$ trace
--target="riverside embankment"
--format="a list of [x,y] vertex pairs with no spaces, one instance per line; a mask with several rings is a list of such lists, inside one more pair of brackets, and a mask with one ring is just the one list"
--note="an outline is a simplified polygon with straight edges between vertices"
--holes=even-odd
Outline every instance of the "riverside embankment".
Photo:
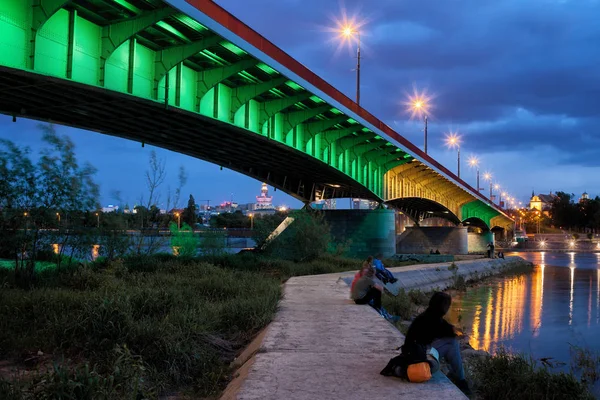
[[[400,397],[407,399],[434,399],[438,400],[467,398],[442,374],[437,372],[432,380],[424,384],[411,384],[398,379],[380,376],[379,372],[396,353],[395,349],[403,343],[404,337],[398,330],[370,307],[355,305],[348,297],[348,286],[343,278],[354,275],[355,271],[343,273],[295,277],[286,282],[278,313],[268,328],[260,345],[256,344],[257,352],[240,370],[240,374],[224,394],[222,399],[311,399],[320,398],[349,400],[366,398],[393,399]],[[451,285],[458,276],[468,277],[496,274],[526,262],[518,257],[510,257],[503,260],[481,259],[455,262],[456,268],[449,268],[453,263],[444,263],[392,268],[405,289],[443,289]]]

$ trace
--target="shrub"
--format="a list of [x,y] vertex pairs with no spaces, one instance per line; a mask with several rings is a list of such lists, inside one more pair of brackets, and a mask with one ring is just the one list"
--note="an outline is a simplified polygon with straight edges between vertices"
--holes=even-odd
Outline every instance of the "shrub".
[[577,380],[574,375],[560,372],[554,374],[544,367],[538,367],[535,362],[522,355],[510,353],[501,348],[495,355],[475,360],[471,373],[475,390],[480,398],[486,400],[521,399],[525,400],[550,399],[578,399],[585,400],[594,398],[589,392],[586,386]]
[[331,236],[329,224],[325,221],[322,213],[306,210],[299,210],[290,216],[295,219],[292,224],[269,246],[269,251],[277,257],[291,260],[297,262],[313,260],[327,253],[329,247],[331,242]]

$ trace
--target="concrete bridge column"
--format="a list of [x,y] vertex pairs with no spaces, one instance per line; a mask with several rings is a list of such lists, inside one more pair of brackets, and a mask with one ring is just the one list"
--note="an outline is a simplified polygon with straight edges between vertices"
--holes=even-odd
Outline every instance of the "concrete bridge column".
[[397,254],[428,254],[432,250],[438,250],[443,254],[467,254],[469,251],[469,240],[466,227],[439,226],[433,227],[429,227],[409,226],[403,233],[397,237]]
[[494,235],[492,231],[485,231],[481,233],[471,232],[468,233],[468,246],[469,252],[487,252],[487,245],[491,242],[495,242]]
[[330,225],[334,244],[346,247],[346,255],[354,257],[365,258],[369,255],[374,255],[381,253],[386,257],[393,256],[396,252],[396,241],[395,214],[394,210],[380,208],[373,210],[323,210],[324,218]]

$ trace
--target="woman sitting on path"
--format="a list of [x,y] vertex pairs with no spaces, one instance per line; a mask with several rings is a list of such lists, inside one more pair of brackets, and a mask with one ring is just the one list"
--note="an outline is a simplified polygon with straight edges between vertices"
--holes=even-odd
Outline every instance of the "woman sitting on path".
[[405,338],[405,346],[415,344],[435,348],[441,357],[443,357],[450,366],[451,372],[457,386],[466,394],[471,394],[465,377],[460,348],[454,326],[448,322],[443,318],[450,308],[451,302],[451,296],[442,292],[435,292],[431,298],[427,309],[417,317],[411,324]]
[[375,284],[374,278],[374,272],[371,267],[367,268],[365,267],[360,271],[364,271],[364,274],[356,282],[351,289],[351,297],[355,302],[357,304],[369,304],[372,299],[373,302],[372,307],[379,311],[381,308],[381,297],[383,288]]
[[352,292],[357,281],[370,269],[371,269],[371,266],[366,264],[366,261],[362,266],[360,270],[356,273],[352,282],[350,291]]

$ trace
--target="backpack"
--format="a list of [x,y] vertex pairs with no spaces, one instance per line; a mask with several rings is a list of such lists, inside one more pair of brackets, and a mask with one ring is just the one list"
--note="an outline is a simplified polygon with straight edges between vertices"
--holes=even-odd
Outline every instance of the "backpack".
[[427,347],[416,343],[411,344],[406,344],[401,347],[401,354],[391,359],[386,366],[379,374],[386,376],[395,376],[413,382],[418,383],[425,382],[431,379],[433,363],[437,361],[432,353],[433,360],[428,359],[428,352]]

